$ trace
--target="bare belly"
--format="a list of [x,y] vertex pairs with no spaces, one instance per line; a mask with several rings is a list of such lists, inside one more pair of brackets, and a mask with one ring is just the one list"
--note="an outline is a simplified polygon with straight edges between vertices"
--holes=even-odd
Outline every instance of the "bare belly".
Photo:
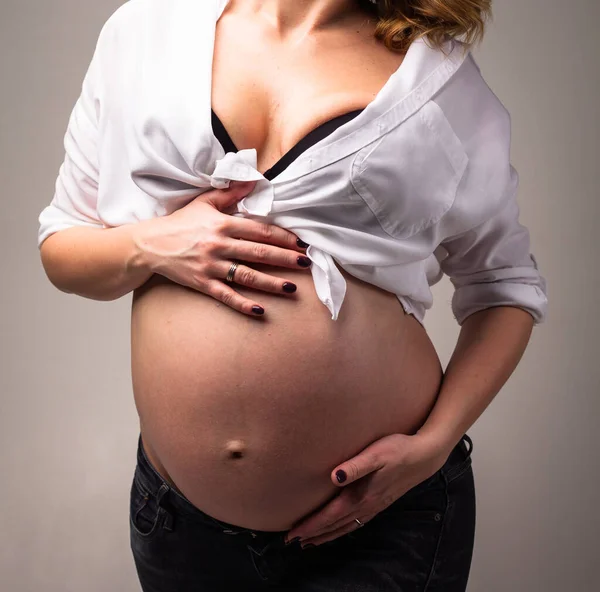
[[396,296],[343,272],[348,290],[337,321],[333,321],[328,310],[317,297],[310,272],[249,263],[254,268],[297,283],[298,291],[290,296],[280,296],[235,285],[235,290],[256,300],[266,309],[264,317],[248,317],[208,296],[156,275],[134,292],[132,304],[131,349],[133,390],[145,452],[160,474],[203,512],[223,521],[256,530],[284,530],[340,492],[330,480],[331,470],[376,440],[391,433],[413,434],[424,423],[435,401],[444,372],[427,332],[414,317],[406,315]]

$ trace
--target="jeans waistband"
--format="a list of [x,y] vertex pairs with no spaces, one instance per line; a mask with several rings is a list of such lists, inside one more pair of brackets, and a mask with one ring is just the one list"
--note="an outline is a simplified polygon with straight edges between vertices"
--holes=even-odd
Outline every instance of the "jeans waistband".
[[[177,513],[182,513],[192,519],[197,520],[210,527],[217,528],[221,531],[234,533],[245,532],[258,536],[262,534],[271,536],[279,534],[287,533],[287,530],[277,531],[268,531],[252,530],[216,519],[198,508],[181,493],[172,487],[157,471],[148,458],[144,450],[140,433],[137,446],[137,464],[138,468],[136,477],[147,490],[158,497],[160,505],[168,511],[169,505],[173,507]],[[446,462],[440,470],[448,478],[456,472],[470,456],[473,448],[472,439],[465,433],[451,452]]]

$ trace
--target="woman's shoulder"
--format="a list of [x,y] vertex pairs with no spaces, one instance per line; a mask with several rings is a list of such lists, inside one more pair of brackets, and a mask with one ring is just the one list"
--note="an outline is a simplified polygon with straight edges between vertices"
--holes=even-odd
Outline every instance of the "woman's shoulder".
[[511,150],[512,122],[510,112],[485,78],[484,74],[471,52],[440,92],[431,99],[443,115],[466,159],[467,163],[453,207],[448,213],[448,220],[457,215],[473,225],[482,221],[503,207],[517,180],[516,172],[511,163]]
[[135,30],[139,28],[144,22],[144,10],[148,5],[153,3],[153,0],[129,0],[116,8],[105,20],[101,27],[98,37],[96,47],[96,52],[103,58],[108,54],[118,49],[118,44],[131,39],[135,34]]
[[[215,16],[221,0],[129,0],[119,6],[105,19],[97,39],[95,51],[99,74],[98,78],[113,86],[112,82],[135,75],[131,70],[139,71],[143,65],[145,73],[151,73],[169,59],[176,59],[181,52],[180,44],[182,40],[191,39],[198,49],[209,48],[208,42],[210,27],[214,25]],[[203,55],[200,51],[198,58]]]
[[464,60],[447,83],[433,99],[443,111],[446,117],[465,147],[469,151],[470,143],[485,140],[493,140],[504,134],[510,126],[510,113],[497,94],[493,90],[472,53],[470,51]]
[[111,12],[103,24],[100,36],[108,42],[135,40],[137,33],[144,34],[164,32],[171,25],[181,21],[181,17],[196,21],[198,25],[203,24],[215,16],[224,0],[128,0]]
[[118,6],[106,19],[102,28],[102,34],[108,36],[116,34],[124,27],[135,25],[136,22],[140,22],[141,18],[151,5],[157,3],[153,0],[127,0],[126,2]]

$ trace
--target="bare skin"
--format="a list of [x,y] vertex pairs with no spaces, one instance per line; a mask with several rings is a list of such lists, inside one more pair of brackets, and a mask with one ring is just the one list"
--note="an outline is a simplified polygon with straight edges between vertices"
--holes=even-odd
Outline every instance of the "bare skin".
[[[444,372],[428,334],[414,317],[405,314],[396,296],[341,271],[347,282],[346,296],[337,322],[317,297],[310,272],[245,261],[249,267],[296,283],[297,293],[282,296],[234,284],[237,292],[258,301],[266,309],[263,318],[243,315],[215,299],[156,274],[134,292],[132,306],[132,377],[144,448],[158,472],[202,511],[227,522],[258,530],[284,530],[337,493],[329,478],[331,469],[377,439],[392,433],[414,434],[425,421],[434,404]],[[370,103],[404,58],[372,40],[373,24],[348,0],[317,0],[297,4],[273,0],[269,2],[230,2],[217,26],[211,103],[239,148],[257,148],[259,170],[265,171],[304,135],[324,121]]]

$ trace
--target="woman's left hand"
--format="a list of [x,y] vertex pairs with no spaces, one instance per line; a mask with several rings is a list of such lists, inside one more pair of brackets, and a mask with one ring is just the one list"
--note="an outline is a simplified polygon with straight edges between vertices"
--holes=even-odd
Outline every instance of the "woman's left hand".
[[[355,521],[356,517],[364,524],[390,505],[415,486],[431,476],[442,467],[449,455],[450,448],[419,434],[412,435],[392,434],[375,441],[354,457],[337,466],[331,473],[331,479],[334,484],[342,489],[330,502],[292,528],[286,535],[286,543],[298,536],[303,547],[308,543],[318,545],[335,539],[360,527]],[[336,474],[340,471],[346,474],[346,478],[341,484],[337,481]]]

